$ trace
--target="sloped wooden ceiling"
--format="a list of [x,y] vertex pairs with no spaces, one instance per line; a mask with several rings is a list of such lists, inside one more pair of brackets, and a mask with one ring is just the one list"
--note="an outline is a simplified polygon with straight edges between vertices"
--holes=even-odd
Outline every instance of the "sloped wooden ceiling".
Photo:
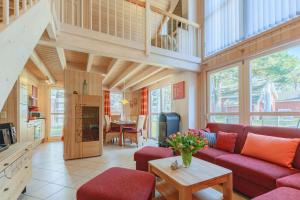
[[56,81],[58,81],[62,82],[64,79],[63,69],[60,63],[56,49],[52,47],[43,46],[41,45],[37,45],[37,46],[35,49],[38,55],[48,69],[51,74],[52,74]]

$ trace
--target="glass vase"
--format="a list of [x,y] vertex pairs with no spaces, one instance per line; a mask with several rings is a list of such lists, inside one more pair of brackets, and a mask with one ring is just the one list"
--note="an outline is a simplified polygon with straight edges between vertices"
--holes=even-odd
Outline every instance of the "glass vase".
[[182,161],[183,165],[183,167],[188,168],[190,166],[192,159],[192,153],[190,152],[181,152]]

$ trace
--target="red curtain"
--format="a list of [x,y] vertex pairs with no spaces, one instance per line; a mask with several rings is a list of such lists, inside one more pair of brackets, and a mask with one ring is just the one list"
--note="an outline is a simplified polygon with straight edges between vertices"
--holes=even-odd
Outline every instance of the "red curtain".
[[141,91],[141,115],[147,115],[148,113],[148,88],[142,88]]
[[110,106],[110,91],[104,91],[104,115],[111,115]]

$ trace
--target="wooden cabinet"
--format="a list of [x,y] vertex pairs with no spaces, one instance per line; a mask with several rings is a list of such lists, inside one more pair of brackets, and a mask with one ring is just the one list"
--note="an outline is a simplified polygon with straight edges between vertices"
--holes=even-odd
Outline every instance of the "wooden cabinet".
[[71,95],[66,95],[66,102],[68,102],[65,107],[65,115],[64,138],[64,159],[73,159],[93,156],[97,156],[101,155],[103,150],[102,131],[102,125],[101,100],[101,96],[94,96],[90,95],[84,96],[83,95]]

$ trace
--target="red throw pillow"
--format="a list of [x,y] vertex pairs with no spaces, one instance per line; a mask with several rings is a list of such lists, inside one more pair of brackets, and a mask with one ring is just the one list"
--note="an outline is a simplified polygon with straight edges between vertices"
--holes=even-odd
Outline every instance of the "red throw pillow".
[[217,138],[215,146],[216,149],[218,149],[233,153],[235,148],[235,145],[238,134],[236,133],[231,133],[219,131],[217,134]]
[[252,133],[248,133],[246,141],[241,153],[241,154],[249,156],[263,160],[280,165],[286,167],[292,168],[292,163],[294,159],[298,145],[299,145],[300,139],[298,138],[295,139],[276,137],[256,134]]

